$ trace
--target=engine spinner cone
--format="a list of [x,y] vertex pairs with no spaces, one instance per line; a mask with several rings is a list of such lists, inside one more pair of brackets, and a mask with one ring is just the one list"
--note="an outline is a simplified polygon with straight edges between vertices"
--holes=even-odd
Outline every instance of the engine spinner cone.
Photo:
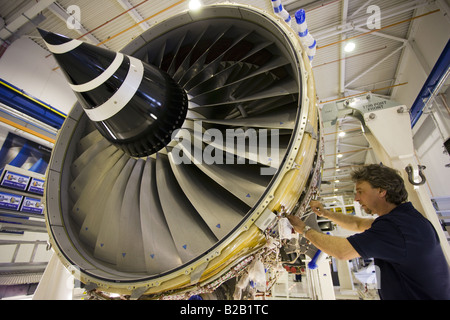
[[188,100],[185,91],[165,72],[134,57],[95,46],[79,40],[71,39],[61,35],[38,29],[48,48],[52,53],[87,115],[102,135],[131,156],[138,157],[144,157],[153,154],[167,145],[171,140],[172,132],[181,127],[185,119],[188,107]]

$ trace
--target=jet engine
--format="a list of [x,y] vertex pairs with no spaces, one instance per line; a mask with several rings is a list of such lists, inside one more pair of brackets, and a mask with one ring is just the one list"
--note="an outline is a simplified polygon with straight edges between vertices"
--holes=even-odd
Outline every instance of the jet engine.
[[[321,126],[310,62],[296,32],[281,19],[271,13],[245,5],[217,4],[194,11],[183,12],[157,24],[136,38],[118,54],[102,49],[98,52],[77,41],[41,32],[79,98],[61,128],[49,164],[44,197],[47,228],[54,250],[68,270],[89,288],[136,297],[160,298],[178,295],[186,297],[199,292],[212,292],[226,281],[244,272],[251,262],[269,256],[279,235],[277,227],[279,219],[285,214],[305,215],[310,199],[318,193],[322,161]],[[73,49],[87,54],[76,54],[67,58]],[[304,242],[305,252],[313,249]]]

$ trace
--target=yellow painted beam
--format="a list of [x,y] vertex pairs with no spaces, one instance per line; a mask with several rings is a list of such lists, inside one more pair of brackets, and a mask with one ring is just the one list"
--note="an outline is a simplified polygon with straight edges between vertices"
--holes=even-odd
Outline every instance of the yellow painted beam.
[[7,124],[13,127],[28,133],[32,135],[47,141],[52,143],[55,144],[55,139],[50,138],[44,135],[34,131],[28,128],[18,124],[14,122],[9,120],[2,117],[0,117],[0,122]]

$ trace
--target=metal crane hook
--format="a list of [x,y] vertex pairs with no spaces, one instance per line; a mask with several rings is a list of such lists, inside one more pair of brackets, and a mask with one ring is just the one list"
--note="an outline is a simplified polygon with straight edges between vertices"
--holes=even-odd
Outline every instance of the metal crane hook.
[[421,179],[421,181],[419,182],[415,182],[413,178],[413,170],[412,165],[408,165],[405,169],[408,175],[408,179],[411,184],[414,185],[419,186],[417,185],[422,185],[426,182],[426,178],[424,174],[423,175],[423,170],[426,169],[426,166],[420,165],[418,165],[419,175]]

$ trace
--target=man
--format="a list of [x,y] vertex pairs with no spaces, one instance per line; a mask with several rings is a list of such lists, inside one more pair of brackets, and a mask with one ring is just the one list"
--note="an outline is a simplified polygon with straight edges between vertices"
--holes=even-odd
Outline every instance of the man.
[[364,218],[327,211],[319,201],[310,201],[311,209],[319,216],[326,217],[345,229],[360,232],[347,238],[331,236],[306,227],[305,223],[296,216],[287,216],[296,231],[304,236],[318,248],[324,252],[339,259],[348,260],[358,257],[373,258],[380,271],[379,295],[381,299],[395,299],[399,300],[422,299],[450,299],[450,273],[448,265],[439,242],[438,235],[430,222],[414,208],[410,202],[406,202],[408,195],[402,178],[395,170],[381,165],[368,165],[352,173],[352,179],[356,184],[356,193],[355,198],[367,213],[379,215],[376,219]]

